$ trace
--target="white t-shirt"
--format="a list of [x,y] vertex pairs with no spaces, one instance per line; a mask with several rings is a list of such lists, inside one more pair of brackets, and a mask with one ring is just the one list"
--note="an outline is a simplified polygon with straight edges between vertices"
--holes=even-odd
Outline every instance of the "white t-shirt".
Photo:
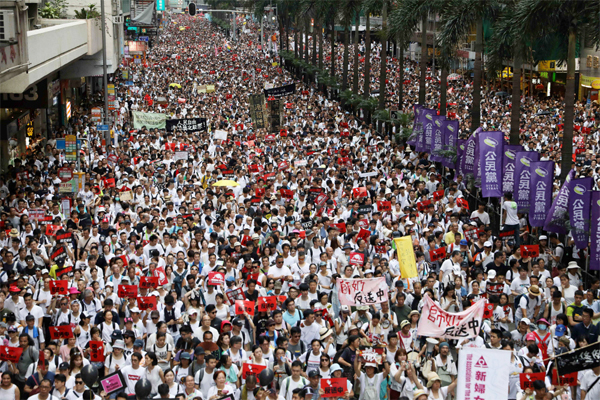
[[141,379],[146,378],[146,369],[138,366],[135,370],[130,364],[121,369],[121,372],[124,378],[127,385],[127,394],[135,394],[135,384]]
[[506,211],[506,216],[505,225],[517,225],[519,224],[519,220],[517,214],[517,203],[513,201],[505,201],[501,208]]
[[522,294],[527,293],[528,289],[530,285],[530,281],[528,277],[524,280],[522,280],[519,276],[512,281],[511,286],[511,290],[517,292],[515,293]]
[[360,382],[360,395],[359,400],[378,400],[380,397],[380,393],[381,383],[383,379],[383,373],[379,373],[375,374],[371,379],[367,377],[366,373],[362,372],[359,378]]

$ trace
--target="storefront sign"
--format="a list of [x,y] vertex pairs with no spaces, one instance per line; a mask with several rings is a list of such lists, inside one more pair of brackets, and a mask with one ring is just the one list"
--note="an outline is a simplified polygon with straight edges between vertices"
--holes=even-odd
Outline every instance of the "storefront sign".
[[0,96],[0,103],[2,104],[2,108],[12,108],[35,109],[49,108],[48,85],[46,80],[45,80],[29,86],[23,93],[16,94],[12,93],[2,93]]
[[67,135],[65,138],[65,144],[66,160],[69,161],[76,161],[77,159],[77,140],[75,135]]

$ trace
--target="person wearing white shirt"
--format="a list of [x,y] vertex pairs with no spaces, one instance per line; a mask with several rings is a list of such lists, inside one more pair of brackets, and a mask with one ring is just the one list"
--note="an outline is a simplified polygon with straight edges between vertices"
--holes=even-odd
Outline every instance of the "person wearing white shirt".
[[130,360],[131,364],[124,367],[120,370],[125,381],[127,386],[127,391],[125,392],[129,395],[135,395],[135,386],[138,381],[146,377],[146,369],[140,366],[141,354],[136,352],[131,355]]
[[581,386],[581,400],[589,400],[596,399],[600,398],[600,365],[599,365],[591,369],[583,371],[581,375],[580,382]]

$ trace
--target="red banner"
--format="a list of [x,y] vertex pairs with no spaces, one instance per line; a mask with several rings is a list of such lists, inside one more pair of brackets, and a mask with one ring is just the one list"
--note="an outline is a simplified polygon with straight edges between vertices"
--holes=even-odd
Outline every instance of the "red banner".
[[138,307],[141,311],[152,310],[156,310],[157,308],[157,298],[154,296],[148,296],[144,297],[137,297],[137,301]]
[[65,280],[53,280],[51,281],[50,282],[50,287],[51,295],[68,295],[68,282]]
[[385,245],[379,245],[375,246],[375,252],[378,254],[385,254],[387,252],[386,247]]
[[426,201],[418,202],[417,204],[417,208],[420,212],[424,212],[427,208],[430,203],[431,205],[431,200],[424,200]]
[[533,389],[533,382],[537,380],[545,381],[545,373],[543,372],[539,372],[537,373],[520,373],[519,375],[520,381],[520,385],[523,390],[529,389]]
[[289,163],[287,161],[283,161],[278,164],[278,170],[281,171],[289,169]]
[[236,300],[235,303],[235,314],[238,315],[244,314],[244,312],[247,312],[250,316],[254,316],[255,304],[253,301],[243,300]]
[[217,286],[221,286],[225,284],[225,275],[221,272],[213,271],[208,273],[208,284],[210,285]]
[[483,318],[485,319],[492,318],[493,316],[494,309],[494,305],[490,303],[486,303],[484,309]]
[[552,372],[552,385],[557,386],[567,385],[570,386],[576,386],[577,384],[578,372],[575,372],[560,376],[558,376],[558,372],[556,368],[554,368]]
[[367,197],[367,191],[366,187],[360,187],[352,189],[352,193],[355,198],[362,197]]
[[74,335],[72,329],[70,325],[62,325],[60,326],[50,326],[49,329],[50,335],[52,340],[61,340],[70,338],[74,337]]
[[280,189],[281,196],[286,199],[293,199],[294,193],[293,191],[288,189],[282,189],[284,188]]
[[362,266],[364,263],[364,254],[356,252],[351,252],[350,255],[349,260],[349,264],[352,265],[357,265]]
[[262,370],[266,369],[266,366],[253,364],[244,363],[242,369],[242,379],[246,379],[247,375],[259,375]]
[[0,346],[0,360],[3,361],[10,361],[15,364],[18,363],[23,351],[23,348],[19,347]]
[[72,272],[73,268],[72,266],[68,266],[70,267],[63,268],[57,271],[56,272],[57,277],[59,277],[59,279],[62,275],[67,274]]
[[45,234],[48,236],[53,236],[55,235],[57,231],[58,231],[63,228],[62,227],[61,225],[56,225],[50,224],[46,226],[46,229]]
[[457,205],[464,208],[468,210],[469,209],[469,205],[467,201],[463,198],[457,198],[456,201]]
[[[367,240],[371,235],[371,231],[367,230],[369,229],[363,229],[362,226],[357,236],[357,241],[360,239]],[[368,227],[368,224],[367,225]]]
[[156,289],[158,286],[158,277],[148,277],[144,276],[140,278],[140,288],[145,289]]
[[320,385],[323,392],[325,392],[320,396],[324,398],[330,397],[334,397],[338,398],[343,397],[347,390],[347,378],[329,378],[327,379],[320,379]]
[[391,211],[391,202],[389,201],[378,201],[377,204],[378,211],[382,212],[387,211]]
[[267,311],[275,309],[277,306],[277,297],[275,296],[260,296],[262,297],[258,297],[257,306],[259,312],[267,312]]
[[320,193],[315,200],[315,204],[318,206],[324,206],[326,203],[328,199],[328,196],[324,193]]
[[133,298],[137,297],[138,291],[138,289],[136,285],[118,285],[118,296],[122,298]]
[[433,197],[434,201],[438,201],[442,199],[444,196],[444,190],[441,190],[433,192]]
[[524,258],[534,258],[539,257],[540,253],[539,252],[539,245],[522,245],[520,246],[521,252],[521,256]]
[[154,271],[154,276],[158,277],[158,284],[162,286],[162,285],[166,285],[168,283],[168,279],[167,279],[165,270],[163,266],[159,266],[161,267],[157,267]]
[[337,228],[340,232],[340,233],[345,234],[346,232],[346,224],[344,223],[331,223],[330,226],[333,227]]
[[440,247],[442,248],[431,250],[429,252],[431,262],[433,262],[437,261],[446,257],[446,248],[444,247]]
[[103,179],[104,187],[109,188],[115,187],[115,179],[113,178],[109,178],[111,179]]
[[90,350],[90,361],[95,362],[103,362],[105,361],[104,350],[104,343],[101,341],[91,341],[89,342]]

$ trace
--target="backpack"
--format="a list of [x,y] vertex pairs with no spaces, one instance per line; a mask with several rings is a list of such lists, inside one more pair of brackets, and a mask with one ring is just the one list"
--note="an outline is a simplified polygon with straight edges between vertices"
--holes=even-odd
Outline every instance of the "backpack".
[[519,295],[515,298],[514,307],[514,308],[516,311],[519,307],[519,305],[521,298],[525,297],[526,299],[526,305],[528,306],[530,300],[528,295],[526,294],[528,293],[524,293]]
[[[289,392],[290,382],[292,378],[290,376],[285,379],[286,383],[285,384],[286,390],[286,394]],[[302,384],[303,387],[307,385],[308,385],[308,381],[303,377],[300,377]]]

